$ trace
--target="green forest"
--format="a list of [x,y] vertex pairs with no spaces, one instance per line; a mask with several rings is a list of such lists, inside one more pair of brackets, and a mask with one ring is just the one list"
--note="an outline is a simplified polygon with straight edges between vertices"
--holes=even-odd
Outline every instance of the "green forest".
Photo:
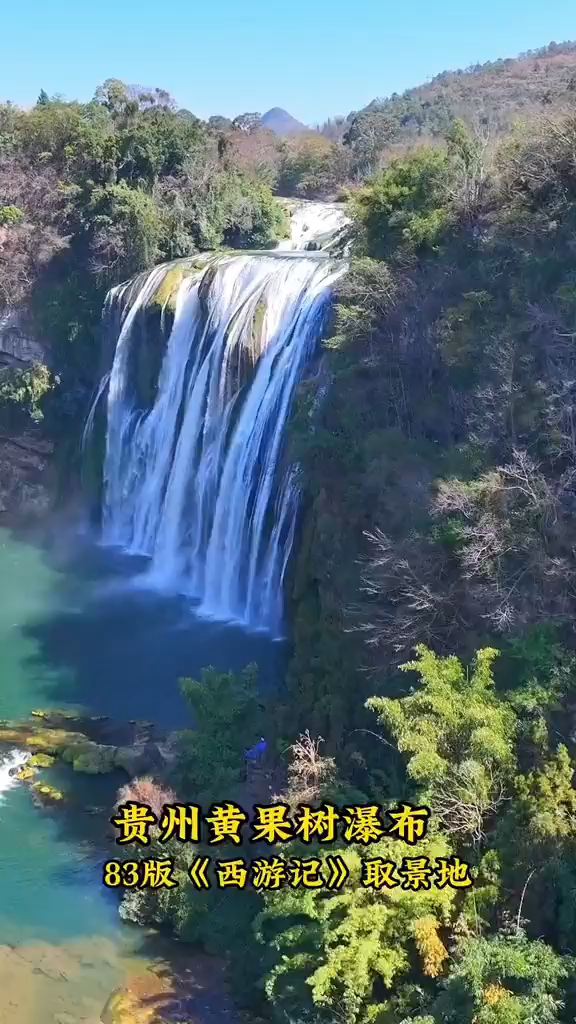
[[[317,377],[301,384],[290,430],[289,451],[300,467],[303,508],[288,597],[292,627],[286,685],[278,695],[261,695],[255,666],[235,675],[207,668],[200,679],[181,682],[195,730],[185,731],[174,776],[142,790],[130,782],[120,798],[162,805],[169,793],[193,794],[201,804],[247,796],[242,773],[245,744],[269,737],[275,794],[293,810],[305,803],[427,806],[432,814],[427,836],[412,846],[389,840],[340,846],[351,876],[342,891],[196,892],[186,880],[187,847],[172,845],[181,883],[176,890],[128,892],[120,912],[141,925],[160,924],[184,941],[227,956],[233,994],[250,1021],[308,1024],[569,1024],[576,1018],[576,567],[576,109],[574,45],[433,81],[434,100],[413,90],[286,141],[261,128],[257,114],[202,122],[160,90],[136,90],[110,79],[85,105],[41,94],[32,110],[0,106],[0,307],[22,306],[51,351],[50,366],[0,368],[0,425],[52,438],[79,437],[98,373],[100,312],[108,288],[157,263],[215,248],[269,249],[289,231],[283,197],[339,199],[351,215],[349,271],[340,284],[321,362],[329,385],[320,404]],[[367,889],[360,881],[366,857],[402,862],[405,857],[458,858],[472,866],[473,887]],[[462,100],[462,85],[477,75],[493,84],[479,119]],[[293,841],[287,855],[324,857],[335,848]]]

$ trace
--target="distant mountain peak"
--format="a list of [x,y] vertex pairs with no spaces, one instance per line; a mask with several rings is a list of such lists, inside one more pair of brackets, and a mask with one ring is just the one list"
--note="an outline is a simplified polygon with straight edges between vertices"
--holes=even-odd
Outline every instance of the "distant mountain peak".
[[261,122],[264,127],[281,136],[295,135],[309,130],[306,125],[296,119],[288,112],[282,108],[278,107],[273,107],[262,115]]

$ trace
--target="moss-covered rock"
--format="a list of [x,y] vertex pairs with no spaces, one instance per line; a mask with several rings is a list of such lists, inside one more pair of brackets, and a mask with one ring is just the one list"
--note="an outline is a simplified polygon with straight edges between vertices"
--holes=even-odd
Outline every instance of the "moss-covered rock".
[[52,755],[59,755],[66,746],[77,734],[61,729],[46,728],[25,738],[25,742],[28,747],[36,753],[46,753]]
[[58,720],[60,713],[44,712],[23,723],[5,721],[0,723],[0,744],[30,751],[32,756],[21,771],[27,773],[18,777],[28,780],[41,768],[50,768],[57,758],[71,765],[74,771],[90,774],[102,774],[121,769],[131,777],[155,770],[160,772],[166,767],[166,761],[158,743],[152,740],[153,723],[134,723],[132,742],[124,745],[97,742],[79,730],[84,727],[90,732],[94,719],[78,719],[79,729],[75,730],[55,726],[50,719]]
[[64,795],[61,791],[54,787],[45,783],[39,782],[32,783],[32,788],[37,795],[44,801],[49,802],[60,802],[64,800]]
[[19,744],[25,742],[25,738],[23,736],[21,731],[18,727],[14,726],[9,723],[3,723],[0,727],[0,743],[13,744]]
[[32,717],[41,719],[45,721],[53,721],[58,719],[62,719],[70,721],[76,721],[80,720],[81,716],[79,712],[68,709],[36,709],[31,712]]
[[164,766],[164,761],[155,743],[146,743],[130,746],[123,746],[115,748],[114,761],[115,766],[125,771],[129,776],[133,777],[157,770],[161,772]]
[[27,782],[32,780],[37,774],[37,770],[28,762],[21,767],[15,776],[19,781]]
[[74,771],[90,774],[104,774],[113,770],[115,766],[115,747],[96,743],[87,739],[83,738],[81,740],[77,740],[69,746],[65,747],[61,752],[62,759],[71,764]]
[[55,763],[56,759],[53,755],[41,753],[33,754],[27,763],[27,764],[34,768],[49,768]]
[[36,767],[49,767],[57,757],[72,765],[74,770],[95,774],[113,770],[115,747],[96,743],[86,738],[82,733],[43,725],[39,726],[32,722],[19,724],[10,723],[0,728],[0,744],[8,744],[31,750],[35,756],[35,764],[30,765],[33,772]]
[[261,355],[263,348],[264,326],[266,311],[266,304],[261,301],[256,306],[252,323],[251,333],[252,351],[254,355],[254,362]]
[[21,724],[9,723],[0,727],[0,744],[4,744],[26,748],[36,754],[41,753],[56,756],[60,755],[61,751],[75,742],[84,740],[82,734],[69,730],[44,726],[38,726],[34,723],[25,723]]
[[195,276],[205,270],[208,258],[201,257],[180,261],[168,267],[155,292],[140,311],[133,325],[129,359],[130,363],[128,376],[135,387],[137,404],[144,409],[150,408],[155,400],[160,372],[168,340],[172,329],[178,296],[183,281],[187,278]]
[[183,279],[191,273],[191,269],[184,264],[177,264],[169,269],[166,273],[150,302],[150,305],[159,307],[163,311],[168,310],[173,313],[175,312],[178,292]]

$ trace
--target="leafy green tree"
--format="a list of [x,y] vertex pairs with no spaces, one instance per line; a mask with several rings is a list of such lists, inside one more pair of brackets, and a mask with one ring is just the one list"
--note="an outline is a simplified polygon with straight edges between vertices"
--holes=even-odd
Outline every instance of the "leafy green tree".
[[8,205],[6,206],[0,206],[0,227],[12,227],[22,222],[25,216],[24,212],[19,207],[12,205]]
[[25,113],[21,112],[17,123],[18,143],[26,159],[32,162],[37,161],[54,167],[58,173],[65,173],[72,146],[83,117],[83,109],[81,104],[74,102],[69,103],[53,99],[50,103],[37,106]]
[[127,112],[128,105],[134,101],[130,94],[130,90],[126,84],[120,80],[116,79],[107,79],[104,83],[97,87],[94,98],[95,102],[107,108],[114,117],[125,116]]
[[448,956],[442,937],[451,920],[456,902],[456,892],[450,888],[410,891],[400,888],[375,891],[360,885],[363,858],[381,857],[399,866],[403,857],[445,857],[450,851],[444,838],[437,837],[411,847],[389,838],[363,849],[354,846],[340,851],[350,872],[350,878],[343,890],[333,894],[320,889],[271,892],[265,894],[265,908],[256,920],[256,932],[260,941],[274,953],[274,961],[265,978],[265,990],[282,1022],[303,1019],[332,1021],[341,1017],[349,1024],[385,1019],[384,1012],[391,1008],[387,996],[409,977],[415,958],[424,977],[435,978],[441,973]]
[[506,703],[496,694],[492,666],[498,652],[491,648],[479,650],[472,670],[467,670],[456,656],[440,657],[423,645],[418,645],[416,659],[401,666],[403,671],[416,672],[420,678],[420,686],[407,696],[397,699],[376,696],[368,701],[368,706],[391,733],[400,751],[408,755],[407,772],[425,795],[430,784],[446,779],[452,767],[469,762],[499,772],[508,771],[514,764],[513,741],[516,727],[515,716]]
[[421,251],[438,249],[450,222],[450,209],[447,190],[453,172],[446,152],[432,149],[421,149],[403,159],[394,160],[385,171],[378,175],[354,196],[352,206],[354,214],[365,230],[369,254],[381,258],[393,253],[395,249]]
[[93,234],[91,246],[93,269],[106,279],[124,279],[158,262],[160,257],[162,236],[162,222],[159,209],[151,196],[139,189],[130,189],[125,182],[119,184],[95,188],[92,193],[89,210],[90,221]]
[[232,129],[233,123],[231,119],[221,115],[213,115],[208,120],[208,125],[211,130],[217,133],[224,133],[228,132]]
[[225,244],[239,248],[267,248],[289,233],[289,224],[285,213],[267,185],[237,171],[216,166],[208,176],[195,165],[186,167],[182,176],[160,188],[158,192],[164,213],[167,254],[172,258],[184,255],[196,249],[215,249]]
[[530,822],[530,831],[537,840],[558,842],[569,837],[576,837],[576,791],[574,787],[575,766],[565,745],[560,745],[554,755],[526,777],[519,777],[518,792],[519,803]]
[[58,381],[46,366],[35,362],[31,367],[6,367],[0,370],[0,418],[9,426],[25,426],[27,421],[37,424],[44,419],[44,400],[57,385]]
[[179,174],[188,156],[202,141],[203,132],[197,119],[183,118],[169,110],[159,107],[151,107],[133,118],[117,132],[117,144],[119,152],[118,178],[136,184],[145,184],[151,188],[161,177]]
[[562,958],[541,941],[531,941],[521,934],[468,939],[460,944],[455,961],[443,986],[444,990],[433,1003],[430,1016],[410,1018],[416,1024],[534,1024],[559,1024],[564,1019],[562,1013],[564,983],[574,971],[573,964],[566,958]]
[[193,716],[194,730],[181,733],[181,753],[178,764],[178,773],[183,787],[194,794],[198,803],[208,800],[221,800],[230,793],[242,778],[245,764],[243,752],[257,741],[263,730],[263,706],[257,690],[257,670],[255,665],[250,665],[237,674],[231,672],[221,673],[210,667],[203,670],[199,680],[186,679],[182,681],[182,691]]
[[279,194],[300,196],[307,198],[319,198],[335,191],[345,177],[346,154],[341,148],[319,135],[301,136],[286,143],[285,155],[281,165],[278,186]]
[[571,950],[576,918],[576,791],[574,787],[575,765],[566,747],[560,744],[556,750],[540,749],[535,769],[516,778],[513,797],[507,813],[497,824],[493,840],[501,852],[503,884],[509,889],[522,887],[522,894],[518,898],[520,910],[535,933],[548,936],[561,950]]

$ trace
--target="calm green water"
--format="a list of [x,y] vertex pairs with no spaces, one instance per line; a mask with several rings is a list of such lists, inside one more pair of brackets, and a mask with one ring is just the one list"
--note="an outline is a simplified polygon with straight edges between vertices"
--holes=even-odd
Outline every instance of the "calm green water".
[[[235,629],[195,620],[185,601],[155,596],[129,584],[134,563],[112,557],[86,543],[73,549],[54,538],[48,548],[0,530],[0,718],[21,718],[37,707],[80,706],[118,720],[149,719],[168,727],[182,727],[186,716],[177,681],[210,663],[224,669],[258,661],[264,683],[278,677],[283,650],[278,645]],[[145,941],[142,931],[121,924],[113,896],[100,885],[101,862],[106,850],[105,832],[114,789],[123,779],[81,777],[60,768],[49,779],[68,793],[67,805],[48,811],[35,806],[28,788],[20,784],[0,797],[0,977],[10,977],[13,985],[0,986],[0,1024],[44,1024],[48,1021],[99,1021],[99,1009],[112,989],[121,983]]]

